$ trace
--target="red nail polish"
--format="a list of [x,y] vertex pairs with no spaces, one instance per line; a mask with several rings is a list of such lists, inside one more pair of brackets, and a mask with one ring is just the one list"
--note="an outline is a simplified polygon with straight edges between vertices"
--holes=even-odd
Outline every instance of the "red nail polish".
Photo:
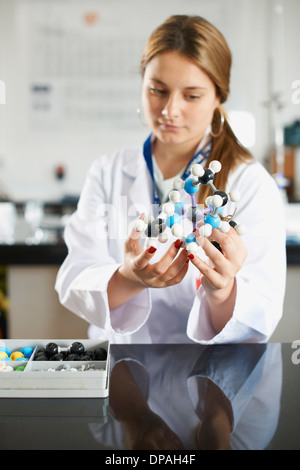
[[177,249],[179,249],[182,245],[183,243],[184,242],[178,239],[174,244],[176,248]]
[[188,255],[188,258],[192,260],[193,258],[194,260],[194,255],[192,253]]
[[151,246],[148,250],[148,253],[153,254],[157,249],[155,247]]

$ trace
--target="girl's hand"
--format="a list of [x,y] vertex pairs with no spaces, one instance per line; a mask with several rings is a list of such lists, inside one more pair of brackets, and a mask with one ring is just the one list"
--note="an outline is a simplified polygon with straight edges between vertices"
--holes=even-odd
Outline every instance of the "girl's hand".
[[220,245],[222,252],[212,244],[210,239],[202,238],[197,240],[202,247],[209,259],[208,264],[199,257],[195,255],[188,255],[192,262],[199,270],[202,275],[201,279],[201,283],[205,291],[210,313],[210,317],[212,325],[217,334],[221,331],[232,317],[236,300],[236,285],[235,278],[242,266],[247,256],[247,250],[241,239],[234,229],[230,228],[229,232],[225,233],[221,233],[218,229],[213,229],[211,238]]
[[[189,255],[189,257],[194,265],[198,268],[202,275],[202,284],[205,290],[221,290],[232,286],[236,275],[241,268],[247,256],[247,250],[242,240],[235,230],[231,227],[227,233],[221,233],[218,229],[214,229],[210,238],[200,237],[202,238],[197,238],[197,231],[196,234],[196,238],[198,242],[202,247],[211,262],[207,263],[197,256]],[[211,242],[213,240],[220,245],[222,252]]]
[[168,249],[161,259],[155,263],[150,263],[156,251],[154,247],[143,249],[140,242],[141,233],[133,229],[125,244],[124,264],[119,269],[119,273],[131,283],[133,287],[140,288],[150,287],[159,288],[170,286],[180,283],[186,274],[188,269],[188,260],[186,250],[179,251],[182,244],[181,240],[176,240]]

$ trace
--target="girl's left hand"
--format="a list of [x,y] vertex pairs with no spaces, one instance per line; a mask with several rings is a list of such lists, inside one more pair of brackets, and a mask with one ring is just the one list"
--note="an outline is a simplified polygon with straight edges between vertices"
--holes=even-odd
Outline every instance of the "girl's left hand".
[[[196,255],[189,255],[190,260],[198,268],[202,275],[201,282],[206,292],[220,290],[225,292],[231,290],[234,283],[235,277],[241,268],[247,256],[247,250],[242,240],[235,230],[231,227],[227,233],[221,233],[218,229],[214,229],[210,238],[201,237],[197,239],[197,231],[196,238],[198,242],[202,247],[211,262],[207,263]],[[220,245],[222,252],[212,244],[212,240],[216,241]]]

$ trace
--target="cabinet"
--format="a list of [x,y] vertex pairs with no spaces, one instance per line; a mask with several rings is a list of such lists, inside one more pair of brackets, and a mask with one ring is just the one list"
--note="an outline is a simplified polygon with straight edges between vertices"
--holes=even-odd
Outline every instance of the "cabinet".
[[45,339],[49,338],[66,339],[87,338],[87,333],[88,323],[83,320],[62,306],[59,302],[57,294],[54,288],[55,281],[58,270],[58,266],[48,265],[12,265],[7,267],[7,279],[8,293],[10,301],[10,306],[8,318],[8,334],[10,338],[34,338]]

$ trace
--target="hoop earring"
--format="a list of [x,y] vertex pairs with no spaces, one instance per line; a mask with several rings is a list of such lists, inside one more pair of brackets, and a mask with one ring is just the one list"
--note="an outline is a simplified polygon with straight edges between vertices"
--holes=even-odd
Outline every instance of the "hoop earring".
[[148,127],[145,121],[143,120],[142,111],[140,104],[139,104],[136,110],[138,117],[141,123],[144,127]]
[[214,133],[212,130],[212,126],[210,132],[211,136],[215,138],[220,136],[223,130],[225,119],[223,114],[218,108],[218,110],[220,114],[220,127],[217,133]]

